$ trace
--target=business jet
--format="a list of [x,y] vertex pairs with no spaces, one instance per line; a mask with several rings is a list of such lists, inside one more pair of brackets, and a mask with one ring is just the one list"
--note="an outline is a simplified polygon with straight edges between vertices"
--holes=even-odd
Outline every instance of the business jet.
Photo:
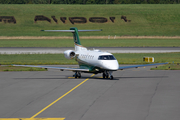
[[107,78],[113,79],[113,74],[112,76],[113,71],[121,70],[131,68],[135,68],[147,66],[157,65],[168,64],[166,63],[148,64],[142,65],[138,65],[126,66],[120,67],[117,60],[113,55],[113,54],[94,49],[95,50],[88,50],[86,47],[82,46],[79,37],[78,32],[82,32],[99,31],[103,31],[101,30],[78,30],[77,28],[73,27],[74,28],[70,28],[70,30],[42,30],[40,31],[53,32],[69,32],[73,33],[74,42],[75,48],[75,50],[68,50],[64,51],[64,56],[68,59],[74,59],[78,62],[79,66],[79,68],[69,68],[63,67],[45,66],[26,65],[12,65],[15,66],[34,67],[44,68],[49,69],[58,69],[62,71],[65,70],[72,71],[76,73],[73,76],[76,78],[81,78],[81,73],[93,73],[95,74],[102,73],[102,76],[104,79]]

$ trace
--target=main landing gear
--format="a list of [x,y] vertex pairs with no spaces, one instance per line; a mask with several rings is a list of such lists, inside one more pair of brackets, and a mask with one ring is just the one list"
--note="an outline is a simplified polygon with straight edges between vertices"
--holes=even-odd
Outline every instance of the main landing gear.
[[[110,78],[110,80],[114,80],[113,79],[112,71],[104,71],[102,75],[104,79],[106,78]],[[76,71],[74,75],[72,76],[76,78],[81,78],[81,73],[77,71]]]
[[103,79],[108,78],[110,78],[111,81],[113,78],[112,71],[104,71],[102,75],[103,77]]
[[81,73],[76,71],[74,75],[72,76],[76,78],[81,78]]

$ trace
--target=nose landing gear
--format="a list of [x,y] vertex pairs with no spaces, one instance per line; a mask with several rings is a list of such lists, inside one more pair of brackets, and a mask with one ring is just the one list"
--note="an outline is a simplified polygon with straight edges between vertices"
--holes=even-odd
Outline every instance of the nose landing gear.
[[108,78],[110,78],[110,80],[114,80],[113,79],[112,71],[104,71],[102,75],[103,77],[103,79]]
[[111,80],[113,80],[113,76],[111,74],[110,79]]

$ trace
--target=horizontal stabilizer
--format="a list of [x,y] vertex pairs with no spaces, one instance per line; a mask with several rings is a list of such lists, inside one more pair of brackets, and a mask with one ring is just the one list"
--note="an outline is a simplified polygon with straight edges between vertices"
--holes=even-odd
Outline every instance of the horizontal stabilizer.
[[98,31],[102,31],[102,29],[98,29],[100,30],[78,30],[78,32],[87,32]]
[[[75,30],[42,30],[40,31],[51,32],[75,32]],[[98,31],[102,31],[102,29],[98,30],[78,30],[78,32],[87,32]]]
[[51,32],[75,32],[75,30],[42,30],[40,31]]
[[69,32],[73,33],[74,43],[77,45],[81,45],[79,37],[78,32],[87,32],[98,31],[102,31],[102,29],[98,30],[79,30],[75,27],[71,27],[73,28],[70,28],[70,30],[42,30],[40,31],[51,32]]

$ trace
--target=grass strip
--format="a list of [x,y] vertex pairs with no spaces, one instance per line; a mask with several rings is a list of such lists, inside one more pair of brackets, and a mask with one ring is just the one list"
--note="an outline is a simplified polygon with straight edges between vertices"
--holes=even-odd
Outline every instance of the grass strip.
[[151,68],[151,70],[180,70],[180,65],[178,64],[166,64],[168,65],[158,66],[154,68]]
[[176,53],[120,53],[114,54],[114,55],[118,61],[120,65],[121,64],[146,64],[148,63],[143,61],[143,57],[154,57],[155,64],[156,63],[163,63],[167,62],[172,63],[180,63],[180,53],[178,52]]
[[5,71],[47,71],[47,69],[41,68],[34,68],[26,67],[22,67],[8,66],[0,66],[0,72]]
[[[108,39],[85,39],[81,40],[81,44],[86,47],[180,47],[180,39],[110,39],[106,38]],[[30,40],[24,39],[0,39],[0,47],[74,47],[73,39],[28,39]]]
[[[12,54],[14,55],[6,54],[0,54],[0,64],[4,65],[17,64],[26,65],[24,64],[33,65],[71,65],[77,64],[78,63],[74,60],[69,60],[65,58],[63,54]],[[155,63],[162,63],[166,62],[173,63],[180,63],[180,52],[176,52],[178,53],[118,53],[114,54],[114,55],[120,64],[148,64],[148,63],[143,61],[143,58],[144,56],[149,57],[154,57],[155,61]]]
[[[56,33],[51,32],[49,33],[39,31],[45,29],[68,29],[71,27],[76,27],[79,29],[103,29],[103,32],[84,32],[79,35],[86,36],[92,36],[90,35],[101,36],[107,35],[118,36],[127,35],[134,36],[138,35],[139,36],[165,36],[163,35],[170,36],[179,36],[180,34],[179,30],[180,22],[180,4],[129,4],[107,5],[69,5],[61,4],[55,5],[37,4],[39,5],[33,4],[29,4],[25,5],[19,4],[1,4],[0,6],[1,16],[14,16],[16,20],[16,24],[0,22],[0,30],[1,36],[64,36],[68,35],[71,36],[71,33],[60,33],[56,32]],[[87,23],[83,24],[79,24],[77,23],[73,24],[69,21],[69,17],[87,17]],[[104,23],[93,23],[89,21],[89,17],[104,17],[108,19],[108,22]],[[35,23],[34,19],[36,15],[43,15],[51,19],[51,23],[44,21],[38,21]],[[131,22],[126,22],[120,19],[122,15],[126,16],[128,20],[131,20]],[[60,17],[66,17],[66,22],[65,24],[60,21]],[[59,23],[54,22],[51,16],[55,16]],[[110,21],[109,17],[115,17],[115,21],[113,22]]]

